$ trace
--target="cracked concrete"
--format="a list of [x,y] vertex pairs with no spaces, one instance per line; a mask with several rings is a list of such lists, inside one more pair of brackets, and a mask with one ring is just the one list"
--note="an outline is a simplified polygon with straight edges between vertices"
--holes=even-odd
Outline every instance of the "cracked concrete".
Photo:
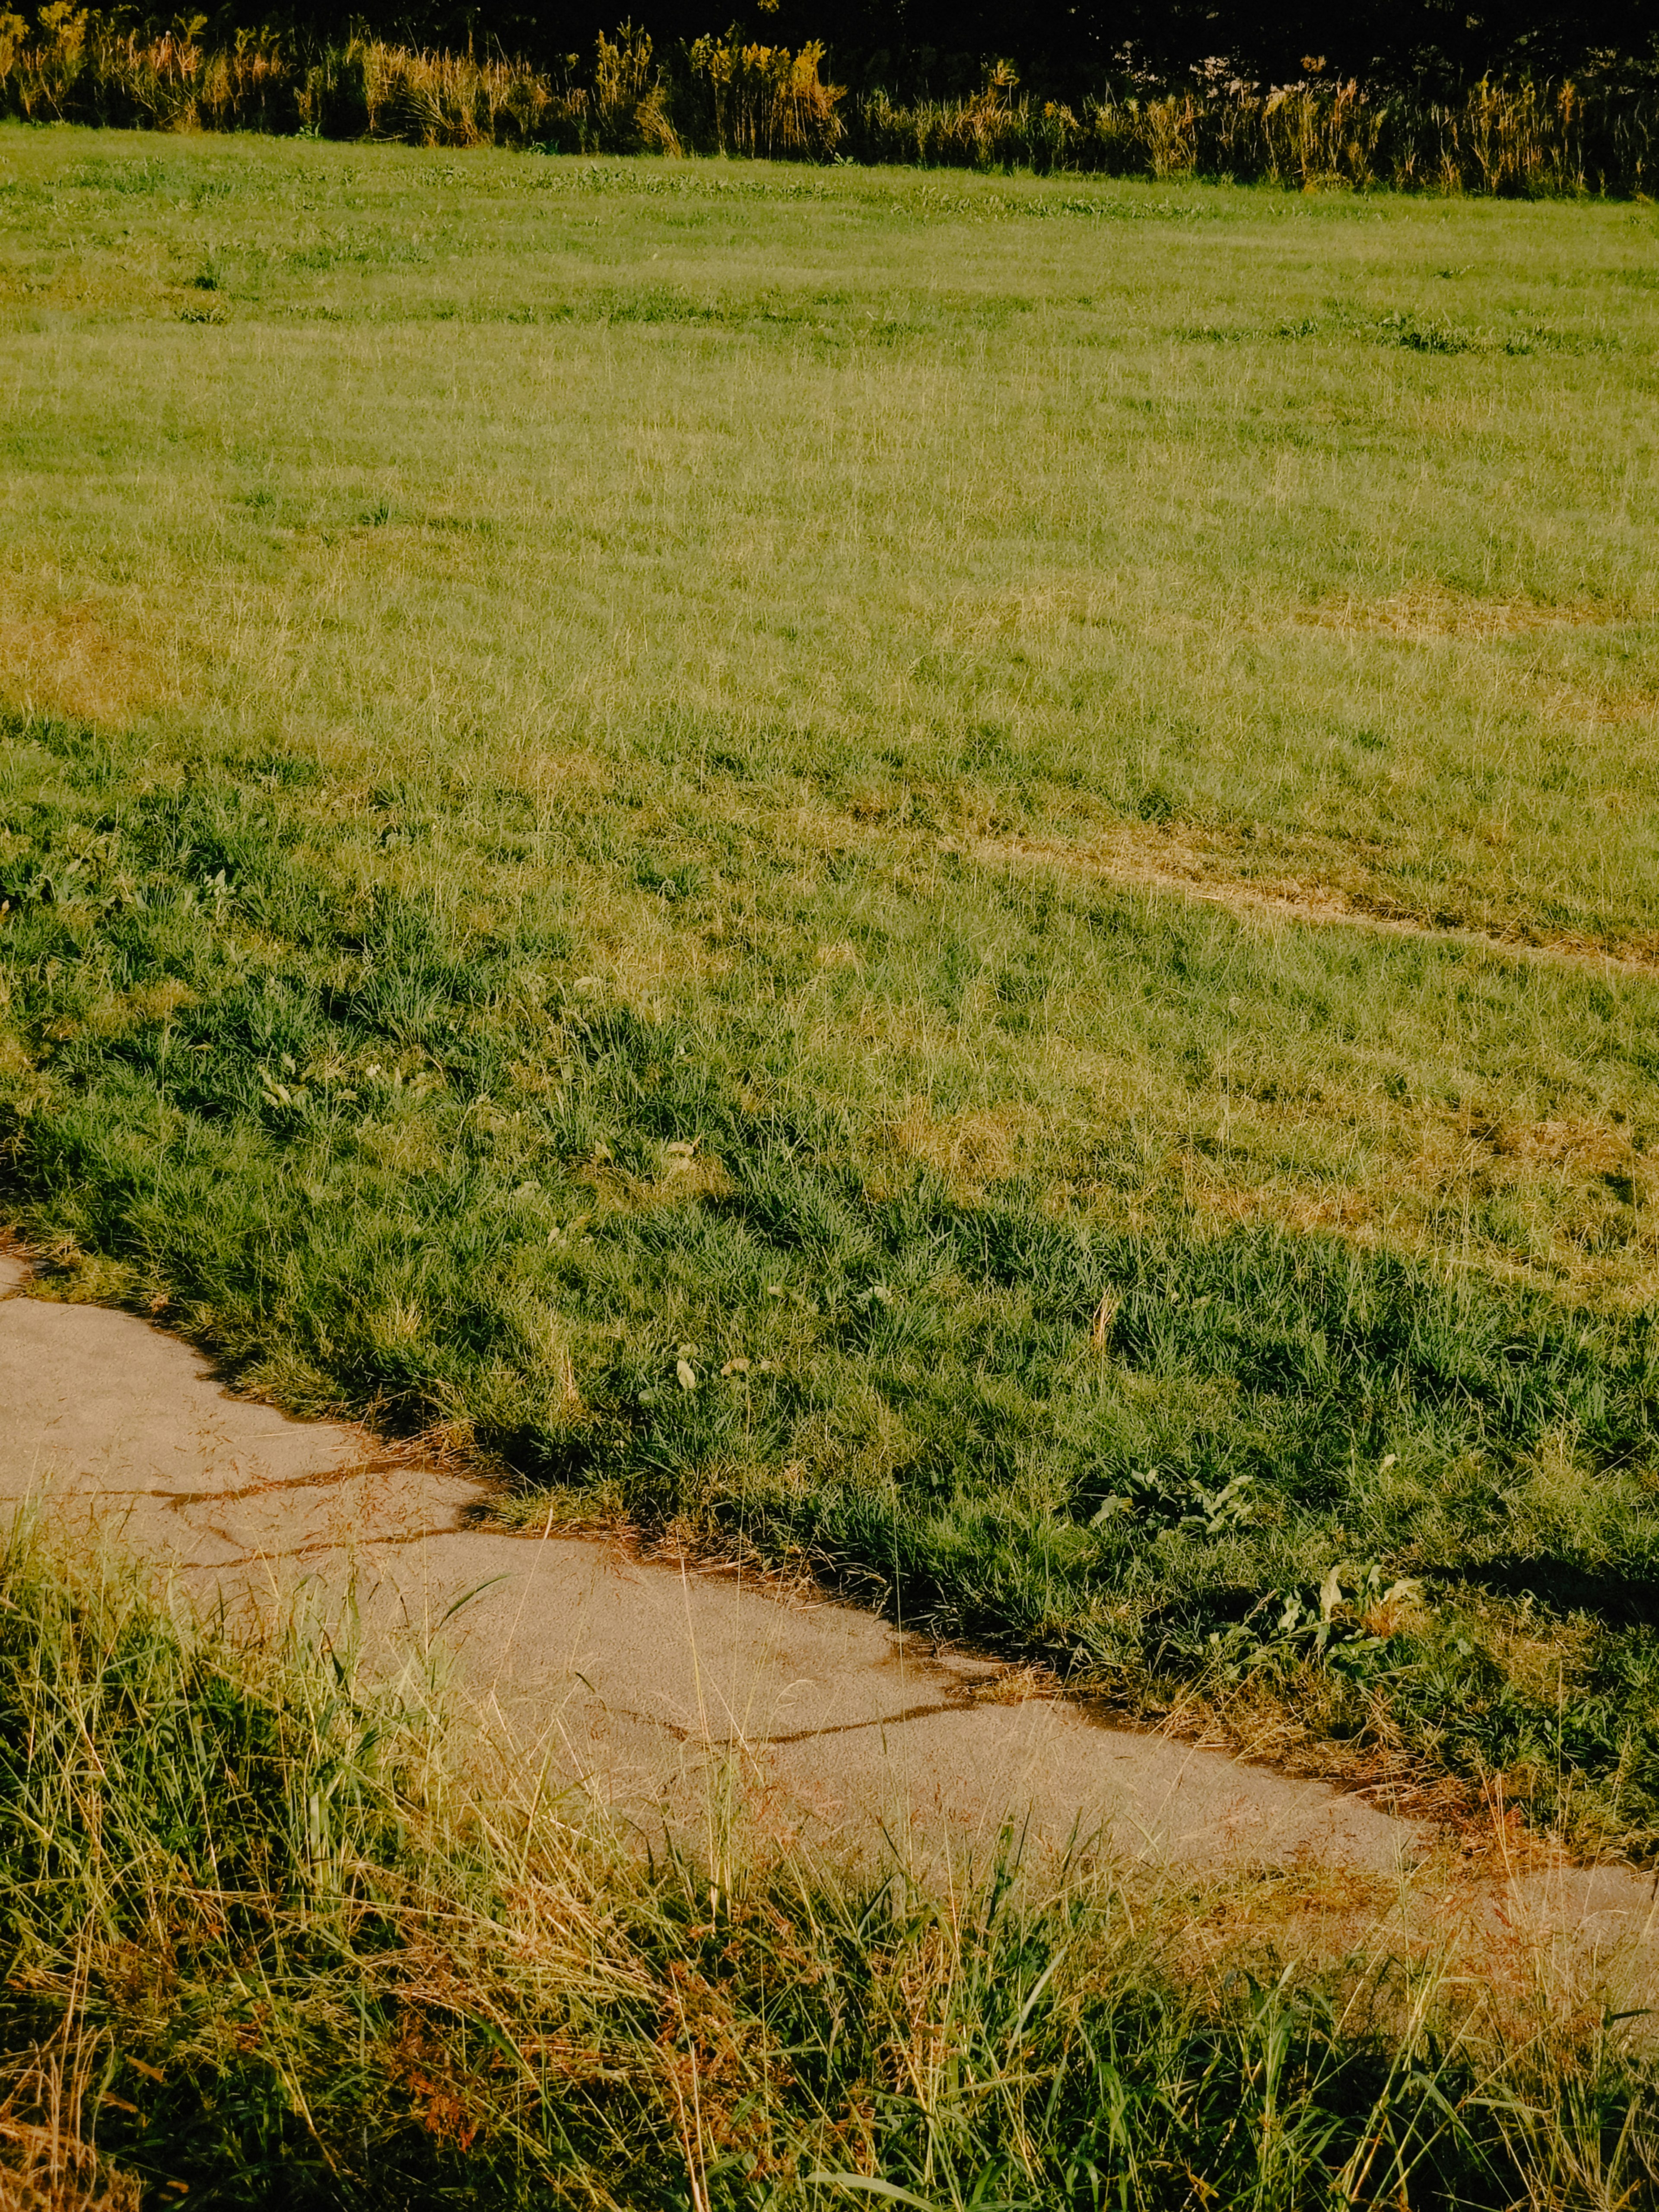
[[[514,1757],[539,1759],[552,1786],[647,1823],[707,1813],[712,1773],[767,1832],[822,1845],[969,1846],[982,1856],[1012,1820],[1033,1849],[1097,1837],[1121,1855],[1213,1870],[1292,1863],[1386,1876],[1431,1868],[1434,1838],[1357,1797],[1159,1737],[1103,1727],[1066,1700],[1018,1696],[1022,1677],[990,1662],[935,1650],[846,1604],[776,1592],[740,1575],[647,1561],[595,1538],[514,1533],[488,1523],[485,1486],[337,1423],[301,1423],[223,1391],[191,1347],[131,1315],[31,1297],[22,1262],[0,1252],[0,1509],[33,1503],[76,1542],[116,1537],[190,1594],[274,1611],[308,1589],[326,1615],[350,1606],[386,1653],[443,1654],[457,1688]],[[1637,1946],[1650,1973],[1656,1960],[1650,1883],[1623,1869],[1556,1869],[1471,1889],[1431,1876],[1435,1911],[1482,1915],[1492,1944],[1560,1939],[1595,1957]]]
[[0,1501],[40,1500],[60,1528],[113,1535],[195,1590],[276,1607],[308,1578],[322,1594],[352,1588],[361,1613],[422,1646],[441,1630],[467,1693],[524,1744],[542,1745],[556,1778],[628,1811],[657,1810],[701,1789],[710,1762],[725,1760],[771,1823],[820,1838],[855,1828],[900,1836],[920,1825],[988,1844],[1009,1816],[1056,1840],[1105,1826],[1120,1849],[1205,1861],[1297,1857],[1382,1870],[1410,1860],[1419,1848],[1414,1830],[1358,1800],[1158,1738],[1103,1728],[1063,1701],[991,1699],[1006,1670],[980,1659],[935,1653],[852,1606],[776,1595],[741,1577],[639,1560],[605,1541],[467,1526],[489,1498],[478,1481],[432,1468],[340,1424],[302,1423],[224,1392],[190,1347],[131,1315],[27,1297],[21,1263],[0,1260]]

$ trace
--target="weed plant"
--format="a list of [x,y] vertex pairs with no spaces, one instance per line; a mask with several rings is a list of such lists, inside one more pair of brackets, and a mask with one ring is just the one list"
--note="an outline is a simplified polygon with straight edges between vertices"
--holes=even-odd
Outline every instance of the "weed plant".
[[903,177],[129,139],[7,135],[6,708],[1,762],[5,1204],[60,1294],[125,1301],[208,1345],[239,1382],[303,1413],[343,1407],[493,1455],[534,1499],[812,1564],[909,1621],[1038,1654],[1132,1713],[1205,1710],[1260,1750],[1370,1778],[1492,1789],[1595,1844],[1650,1853],[1659,1784],[1655,1628],[1653,493],[1639,464],[1654,319],[1643,210],[1320,201],[1187,187]]
[[1361,2204],[1470,2208],[1635,2203],[1657,2181],[1654,2072],[1620,2024],[1588,2024],[1566,1984],[1516,1996],[1417,1946],[1297,1950],[1294,1927],[1228,1936],[1224,1893],[1120,1876],[1082,1850],[1049,1873],[1023,1868],[1006,1838],[994,1865],[926,1881],[890,1868],[854,1875],[736,1845],[720,1880],[671,1837],[647,1856],[574,1806],[552,1804],[522,1762],[491,1763],[412,1669],[401,1695],[374,1686],[347,1644],[300,1624],[264,1642],[171,1614],[114,1560],[70,1570],[23,1526],[0,1556],[0,1942],[9,1966],[0,2015],[0,2158],[12,2182],[68,2207],[203,2197],[224,2206],[468,2204],[823,2208],[875,2199],[925,2208]]

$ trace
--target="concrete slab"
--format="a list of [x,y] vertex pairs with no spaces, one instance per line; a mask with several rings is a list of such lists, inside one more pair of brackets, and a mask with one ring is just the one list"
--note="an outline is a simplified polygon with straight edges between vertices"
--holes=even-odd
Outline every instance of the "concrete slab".
[[309,1579],[330,1604],[349,1587],[361,1617],[408,1651],[441,1638],[453,1650],[464,1692],[547,1766],[550,1781],[641,1817],[706,1800],[710,1769],[726,1770],[775,1829],[816,1838],[933,1837],[989,1848],[1009,1820],[1054,1846],[1103,1830],[1119,1850],[1206,1863],[1296,1858],[1389,1870],[1419,1850],[1415,1832],[1358,1800],[1154,1737],[1098,1727],[1077,1706],[1042,1698],[1005,1703],[1006,1669],[969,1656],[939,1654],[853,1607],[775,1592],[742,1577],[633,1559],[613,1543],[468,1525],[489,1503],[483,1485],[391,1452],[348,1425],[300,1422],[223,1391],[198,1352],[134,1316],[30,1297],[22,1263],[0,1255],[0,1504],[38,1500],[58,1525],[114,1534],[192,1589],[236,1601],[274,1605]]
[[990,1852],[1011,1822],[1030,1853],[1093,1839],[1117,1854],[1196,1870],[1294,1865],[1409,1877],[1402,1889],[1417,1935],[1442,1923],[1497,1960],[1563,1942],[1581,1962],[1626,1958],[1625,1987],[1659,1988],[1659,1919],[1650,1881],[1618,1868],[1449,1880],[1428,1837],[1359,1799],[1159,1737],[1102,1727],[1076,1704],[1018,1695],[1022,1677],[981,1657],[937,1651],[853,1607],[767,1587],[750,1577],[641,1559],[614,1542],[492,1527],[483,1484],[385,1447],[348,1424],[301,1423],[224,1391],[195,1351],[136,1316],[33,1297],[23,1263],[0,1251],[0,1511],[33,1502],[90,1542],[113,1533],[190,1593],[265,1610],[308,1588],[326,1615],[353,1606],[383,1664],[441,1662],[507,1756],[538,1762],[550,1790],[601,1802],[646,1826],[708,1818],[725,1794],[772,1835],[840,1848]]
[[1416,1832],[1358,1800],[1158,1738],[1099,1726],[1077,1705],[1042,1698],[1002,1703],[1007,1669],[901,1638],[875,1617],[842,1604],[777,1595],[744,1579],[635,1560],[601,1541],[476,1532],[428,1539],[387,1568],[413,1623],[425,1624],[464,1586],[499,1577],[447,1626],[466,1681],[518,1741],[543,1743],[550,1765],[623,1810],[702,1801],[709,1770],[723,1765],[771,1828],[809,1838],[945,1839],[989,1850],[1007,1820],[1051,1849],[1103,1830],[1118,1852],[1210,1863],[1297,1858],[1390,1871],[1419,1852]]

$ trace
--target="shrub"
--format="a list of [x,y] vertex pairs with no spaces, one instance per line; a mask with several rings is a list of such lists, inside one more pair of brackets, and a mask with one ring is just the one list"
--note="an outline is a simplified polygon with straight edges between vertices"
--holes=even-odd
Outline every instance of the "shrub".
[[687,49],[690,86],[706,94],[702,138],[722,153],[758,158],[828,159],[840,143],[845,130],[837,111],[843,88],[825,84],[819,73],[824,48],[815,41],[792,53],[787,48],[743,43],[735,29],[723,38],[701,37]]

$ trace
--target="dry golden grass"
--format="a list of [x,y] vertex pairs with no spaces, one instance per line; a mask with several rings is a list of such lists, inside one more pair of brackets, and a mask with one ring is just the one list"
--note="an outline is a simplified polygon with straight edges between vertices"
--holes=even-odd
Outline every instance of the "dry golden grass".
[[0,2212],[139,2212],[143,2190],[137,2177],[120,2172],[97,2149],[94,2140],[100,2096],[94,2086],[94,2074],[101,2070],[96,2039],[79,2039],[71,2033],[40,2050],[0,2055]]
[[1380,599],[1334,598],[1300,615],[1297,619],[1343,632],[1392,636],[1415,642],[1448,639],[1486,641],[1597,629],[1616,624],[1643,625],[1655,619],[1653,605],[1593,600],[1554,604],[1515,597],[1492,600],[1455,592],[1431,579],[1413,589]]
[[108,727],[123,727],[178,700],[177,685],[155,650],[140,644],[94,600],[59,599],[0,574],[0,705],[17,712],[67,716]]
[[901,1159],[925,1164],[962,1193],[982,1188],[986,1183],[1015,1174],[1035,1149],[1035,1118],[1030,1109],[1010,1107],[989,1111],[963,1110],[943,1119],[936,1116],[926,1100],[912,1099],[883,1132],[886,1141]]

